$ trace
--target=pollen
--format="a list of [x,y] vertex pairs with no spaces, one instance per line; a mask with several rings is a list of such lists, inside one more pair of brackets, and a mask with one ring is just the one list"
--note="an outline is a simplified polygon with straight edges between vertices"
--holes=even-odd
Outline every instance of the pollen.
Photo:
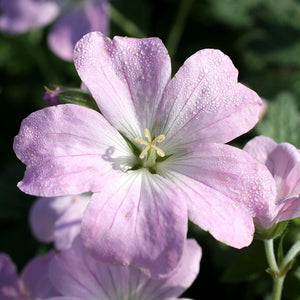
[[142,139],[136,138],[135,137],[135,142],[146,146],[140,154],[139,157],[142,159],[146,156],[149,150],[154,149],[157,153],[158,156],[163,157],[165,156],[165,152],[157,146],[156,147],[156,143],[158,143],[162,142],[165,138],[165,136],[164,135],[160,135],[158,136],[153,140],[152,141],[151,135],[149,129],[146,128],[144,131],[144,134],[147,139],[147,141]]

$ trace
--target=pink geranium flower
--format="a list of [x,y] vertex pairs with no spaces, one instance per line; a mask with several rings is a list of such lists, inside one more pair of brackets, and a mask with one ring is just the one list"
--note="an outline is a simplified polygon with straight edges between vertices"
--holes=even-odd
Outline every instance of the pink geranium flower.
[[202,253],[200,248],[195,240],[187,240],[185,243],[184,251],[180,261],[175,270],[166,277],[162,279],[156,279],[150,278],[134,267],[112,266],[101,263],[88,254],[82,245],[80,239],[77,239],[71,248],[62,252],[55,257],[50,265],[49,274],[51,281],[64,297],[58,297],[54,299],[72,299],[81,300],[85,299],[94,300],[126,299],[153,300],[175,300],[189,287],[196,278],[199,272],[199,266]]
[[254,220],[256,225],[265,229],[269,229],[274,225],[282,221],[289,220],[300,217],[300,154],[299,150],[289,143],[284,143],[278,144],[268,137],[262,136],[257,136],[245,145],[244,150],[251,154],[255,158],[266,166],[274,178],[277,189],[277,195],[269,199],[268,206],[265,206],[264,209],[259,210]]
[[16,267],[9,257],[5,254],[1,253],[0,256],[0,300],[15,300],[38,299],[44,299],[50,297],[61,295],[53,286],[49,279],[48,272],[49,264],[54,255],[54,252],[49,252],[48,254],[42,257],[35,257],[27,264],[19,277],[17,273]]
[[39,198],[33,205],[30,212],[30,226],[34,236],[40,241],[47,243],[54,241],[56,250],[61,250],[69,248],[76,237],[80,234],[82,216],[91,197],[88,195],[76,195],[71,196],[48,198]]
[[257,94],[237,81],[238,73],[229,58],[218,50],[208,49],[197,52],[189,58],[172,79],[170,58],[162,42],[158,38],[139,39],[116,37],[112,40],[99,33],[95,32],[86,35],[77,45],[75,51],[75,65],[82,80],[95,99],[102,113],[72,104],[49,107],[32,114],[23,121],[19,134],[15,139],[14,148],[17,155],[27,166],[24,178],[18,185],[22,191],[31,194],[49,197],[90,191],[94,193],[82,220],[82,235],[85,244],[97,259],[110,263],[132,264],[155,276],[164,275],[174,269],[181,257],[186,236],[188,218],[202,228],[209,231],[215,238],[229,245],[239,248],[249,245],[252,241],[254,230],[253,218],[259,205],[264,205],[276,193],[271,174],[246,152],[224,144],[252,128],[257,121],[261,102]]
[[17,33],[22,33],[30,30],[48,25],[60,16],[61,16],[50,32],[48,39],[49,46],[54,53],[61,58],[68,61],[72,61],[74,48],[77,41],[86,33],[97,30],[108,33],[109,28],[108,5],[108,0],[90,0],[86,1],[70,0],[0,0],[0,8],[1,12],[0,19],[0,30],[4,32],[12,34]]

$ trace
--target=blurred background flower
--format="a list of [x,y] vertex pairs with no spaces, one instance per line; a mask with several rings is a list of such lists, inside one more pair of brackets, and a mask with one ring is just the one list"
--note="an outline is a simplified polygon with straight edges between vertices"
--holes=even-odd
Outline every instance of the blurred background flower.
[[77,41],[85,34],[92,31],[101,31],[108,35],[109,27],[109,18],[108,14],[109,10],[108,0],[90,0],[86,1],[70,0],[48,0],[44,1],[38,0],[0,0],[0,7],[2,13],[0,16],[0,30],[6,33],[13,34],[22,33],[37,28],[45,26],[56,20],[56,21],[48,36],[48,44],[51,50],[59,57],[68,61],[72,61],[74,47]]

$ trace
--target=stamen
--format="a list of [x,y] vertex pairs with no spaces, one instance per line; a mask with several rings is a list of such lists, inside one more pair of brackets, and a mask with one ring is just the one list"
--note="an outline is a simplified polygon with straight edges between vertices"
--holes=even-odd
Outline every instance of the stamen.
[[148,141],[148,142],[144,140],[137,138],[135,138],[135,142],[146,146],[143,150],[139,156],[142,159],[147,155],[148,151],[152,149],[156,150],[158,156],[162,157],[166,156],[165,155],[164,151],[157,146],[156,147],[156,143],[158,143],[162,142],[165,138],[165,136],[164,135],[160,135],[158,136],[152,141],[151,135],[149,129],[146,128],[144,131],[144,134]]
[[150,143],[148,142],[147,142],[144,140],[137,138],[135,138],[135,142],[139,143],[140,144],[146,145],[146,146]]
[[142,159],[145,157],[150,149],[150,147],[151,146],[147,145],[144,150],[140,153],[139,157]]
[[152,148],[156,150],[158,155],[161,157],[164,157],[165,155],[164,151],[155,145],[152,145]]
[[155,145],[156,141],[158,143],[162,142],[165,138],[165,136],[164,135],[160,135],[154,139],[153,142]]
[[151,138],[151,135],[149,129],[146,128],[144,131],[144,134],[147,139],[150,144],[152,140]]

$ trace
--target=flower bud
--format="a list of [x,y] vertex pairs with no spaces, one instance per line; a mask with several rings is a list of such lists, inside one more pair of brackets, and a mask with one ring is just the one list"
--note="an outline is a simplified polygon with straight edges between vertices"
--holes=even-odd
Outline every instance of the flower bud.
[[57,97],[57,96],[62,90],[61,88],[57,87],[53,90],[51,90],[47,88],[46,87],[46,91],[43,97],[43,101],[49,106],[53,106],[61,104],[61,103]]

